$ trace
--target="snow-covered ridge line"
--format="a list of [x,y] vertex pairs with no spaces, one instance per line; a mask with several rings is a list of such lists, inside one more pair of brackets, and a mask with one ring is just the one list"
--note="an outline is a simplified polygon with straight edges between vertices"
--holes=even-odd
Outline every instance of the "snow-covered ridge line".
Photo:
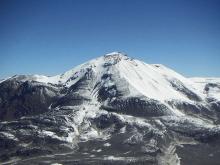
[[196,88],[201,92],[207,96],[205,97],[214,98],[218,100],[220,100],[220,78],[212,77],[194,77],[192,78],[188,78],[195,83],[193,83],[193,84],[195,88]]
[[0,83],[4,81],[5,81],[5,79],[1,79],[0,82]]
[[[171,69],[161,64],[148,64],[132,58],[118,52],[113,52],[82,64],[62,74],[54,76],[34,75],[26,75],[14,76],[0,84],[0,120],[1,127],[0,138],[4,143],[0,156],[0,160],[9,163],[10,159],[19,158],[13,163],[34,164],[65,162],[82,164],[85,162],[119,164],[131,163],[138,164],[178,164],[183,157],[179,154],[177,145],[191,144],[196,142],[207,145],[210,141],[212,146],[220,142],[213,143],[220,135],[220,100],[218,96],[220,92],[220,86],[217,81],[201,80],[201,83],[185,77]],[[220,149],[216,147],[216,151],[205,152],[196,152],[196,155],[209,156]],[[187,151],[187,159],[194,155]]]
[[[149,98],[155,99],[161,101],[173,99],[173,98],[185,101],[191,101],[188,97],[184,91],[192,92],[203,100],[206,96],[203,90],[204,86],[200,84],[211,83],[216,83],[220,82],[220,78],[187,78],[178,73],[171,69],[161,64],[148,64],[138,60],[128,57],[126,54],[118,52],[113,52],[89,61],[77,66],[74,68],[62,74],[54,76],[35,75],[25,76],[17,76],[10,78],[17,78],[23,81],[36,81],[42,83],[47,83],[69,87],[73,85],[85,76],[93,74],[97,77],[92,81],[97,81],[92,84],[96,84],[104,80],[101,80],[103,75],[121,75],[115,81],[121,81],[121,79],[125,80],[129,84],[128,89],[132,95],[136,95],[141,94]],[[108,80],[108,84],[116,84],[112,81]],[[105,84],[107,84],[107,80]]]
[[193,81],[193,82],[200,83],[220,83],[220,78],[218,77],[190,77],[189,79]]

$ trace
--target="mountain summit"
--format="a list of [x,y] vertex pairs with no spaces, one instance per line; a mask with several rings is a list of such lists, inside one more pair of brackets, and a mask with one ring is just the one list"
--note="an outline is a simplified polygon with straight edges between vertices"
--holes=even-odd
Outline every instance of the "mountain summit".
[[[62,74],[50,77],[39,75],[23,75],[15,76],[0,82],[0,147],[4,148],[0,151],[0,161],[5,162],[30,163],[35,164],[59,163],[66,164],[76,162],[83,164],[111,163],[126,164],[130,162],[149,164],[180,164],[179,156],[189,161],[188,149],[175,152],[176,147],[181,144],[196,144],[200,147],[204,142],[212,152],[215,148],[210,147],[210,141],[217,144],[220,133],[219,123],[220,119],[220,80],[204,78],[187,78],[160,64],[147,64],[143,62],[129,57],[125,54],[118,52],[113,52],[82,64]],[[192,155],[203,151],[195,151]],[[195,159],[193,164],[199,163]]]

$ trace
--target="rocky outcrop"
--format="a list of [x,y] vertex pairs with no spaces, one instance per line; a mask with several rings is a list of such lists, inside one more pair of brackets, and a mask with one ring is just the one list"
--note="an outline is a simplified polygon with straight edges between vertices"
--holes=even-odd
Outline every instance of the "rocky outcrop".
[[24,116],[29,116],[38,115],[48,111],[48,108],[52,102],[56,101],[59,97],[59,91],[57,87],[49,86],[37,82],[25,81],[25,82],[14,80],[8,80],[0,84],[0,120],[11,120],[18,119]]

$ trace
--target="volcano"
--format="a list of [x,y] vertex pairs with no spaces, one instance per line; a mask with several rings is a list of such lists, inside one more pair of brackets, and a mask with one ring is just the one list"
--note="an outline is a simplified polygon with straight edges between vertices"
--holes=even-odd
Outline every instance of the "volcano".
[[130,57],[123,53],[113,52],[82,64],[62,74],[54,76],[32,75],[17,75],[0,81],[0,164],[127,164],[156,164],[160,165],[171,164],[188,164],[218,164],[220,160],[220,115],[220,78],[187,78],[161,64],[148,64]]

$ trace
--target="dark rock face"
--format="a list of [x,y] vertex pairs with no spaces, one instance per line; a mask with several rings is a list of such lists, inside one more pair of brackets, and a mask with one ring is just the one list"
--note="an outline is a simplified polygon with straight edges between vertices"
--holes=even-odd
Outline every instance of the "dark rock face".
[[[206,105],[199,103],[201,102],[195,103],[191,103],[191,104],[187,102],[178,101],[172,100],[174,101],[168,101],[168,103],[170,106],[178,109],[185,113],[185,114],[199,117],[203,117],[204,118],[214,120],[212,121],[218,120],[217,114],[216,113],[210,105]],[[216,107],[217,109],[219,108],[217,107]]]
[[185,87],[183,83],[176,79],[172,79],[174,80],[170,80],[170,83],[174,89],[180,92],[185,95],[190,99],[196,101],[201,101],[201,98],[192,91],[190,90],[186,87]]
[[99,102],[109,101],[115,98],[123,98],[123,96],[129,95],[129,91],[127,82],[122,78],[116,74],[117,75],[109,74],[103,74],[100,81],[96,83],[94,88],[97,92],[98,94],[98,98]]
[[9,120],[18,119],[23,116],[33,115],[37,115],[46,112],[51,103],[55,101],[59,96],[59,92],[57,88],[56,87],[48,86],[43,85],[37,82],[33,82],[25,81],[25,82],[14,80],[10,80],[4,82],[0,84],[0,119],[3,120]]
[[220,102],[218,101],[214,101],[210,103],[211,109],[215,112],[217,117],[216,124],[220,124]]
[[140,117],[151,117],[162,116],[172,114],[170,109],[164,105],[155,100],[149,100],[142,98],[128,98],[126,99],[117,99],[109,103],[110,104],[106,106],[102,106],[102,108],[108,111],[113,112],[125,114]]
[[204,91],[208,92],[211,88],[216,88],[220,89],[220,84],[211,83],[207,83],[205,86]]
[[[189,144],[184,145],[184,147],[177,147],[177,151],[178,155],[180,155],[182,159],[181,164],[185,165],[190,164],[191,164],[192,161],[194,165],[208,165],[206,164],[218,165],[219,163],[219,158],[220,154],[219,147],[219,139],[217,140],[213,140],[208,143],[203,143],[191,145]],[[187,155],[191,155],[190,157]]]

